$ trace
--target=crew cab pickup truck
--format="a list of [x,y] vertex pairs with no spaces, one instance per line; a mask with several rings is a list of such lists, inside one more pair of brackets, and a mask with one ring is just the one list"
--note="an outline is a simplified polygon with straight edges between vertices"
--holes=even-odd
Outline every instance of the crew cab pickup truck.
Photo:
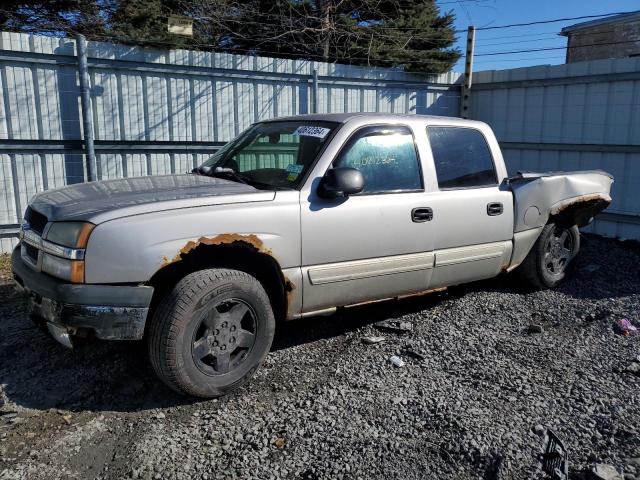
[[159,378],[176,391],[199,397],[218,397],[246,382],[268,354],[278,319],[291,319],[328,313],[344,306],[417,294],[517,270],[535,288],[555,287],[564,277],[581,244],[578,229],[609,205],[612,176],[600,171],[566,173],[522,174],[509,178],[497,140],[488,125],[475,121],[429,116],[381,114],[331,114],[289,117],[254,124],[190,173],[111,180],[78,184],[37,194],[26,209],[20,243],[11,256],[16,283],[28,293],[34,318],[40,319],[58,341],[70,346],[76,337],[91,336],[107,340],[146,340],[151,363]]

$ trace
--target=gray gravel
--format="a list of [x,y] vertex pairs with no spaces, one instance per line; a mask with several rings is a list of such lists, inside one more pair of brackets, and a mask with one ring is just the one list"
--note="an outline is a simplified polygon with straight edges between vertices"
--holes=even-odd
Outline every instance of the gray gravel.
[[[511,276],[452,289],[439,294],[345,310],[333,316],[303,320],[280,327],[272,353],[251,383],[235,394],[215,401],[194,402],[172,393],[154,379],[140,344],[89,343],[69,353],[27,322],[23,300],[6,285],[0,288],[2,328],[0,343],[0,479],[103,478],[183,479],[206,478],[374,479],[463,478],[533,478],[547,427],[559,434],[568,450],[572,478],[581,478],[597,464],[611,465],[625,480],[640,479],[640,369],[633,363],[640,351],[640,336],[625,337],[614,333],[613,324],[624,317],[640,326],[640,249],[636,246],[586,235],[575,275],[557,290],[540,292],[525,291]],[[376,321],[410,322],[413,328],[405,333],[376,328]],[[406,363],[399,369],[388,361],[395,354]],[[381,343],[366,344],[364,337],[386,337]]]

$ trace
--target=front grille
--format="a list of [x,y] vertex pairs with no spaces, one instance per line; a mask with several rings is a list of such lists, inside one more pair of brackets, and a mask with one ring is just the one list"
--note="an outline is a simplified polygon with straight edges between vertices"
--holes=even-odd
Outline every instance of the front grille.
[[38,257],[38,249],[30,244],[24,243],[23,244],[26,253],[29,258],[34,264],[37,263]]
[[31,229],[41,235],[48,221],[46,216],[36,211],[30,207],[28,207],[25,213],[25,221],[29,224]]

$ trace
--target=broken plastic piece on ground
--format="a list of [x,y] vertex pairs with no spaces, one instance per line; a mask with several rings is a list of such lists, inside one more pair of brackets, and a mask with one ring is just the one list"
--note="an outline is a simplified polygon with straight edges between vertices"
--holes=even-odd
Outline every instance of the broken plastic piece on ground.
[[530,333],[543,333],[543,326],[540,324],[535,324],[533,323],[529,325],[527,330],[529,334]]
[[631,323],[631,321],[625,318],[618,321],[615,325],[615,329],[616,333],[618,333],[622,335],[627,336],[638,334],[638,328]]
[[640,376],[640,363],[636,362],[632,362],[624,371],[624,372],[633,374],[635,375]]
[[367,336],[362,338],[362,342],[369,345],[383,342],[386,338],[382,336]]
[[409,332],[413,330],[413,324],[407,321],[393,320],[386,320],[374,324],[374,327],[379,330],[391,332],[396,333],[405,333]]
[[540,457],[540,465],[543,472],[552,480],[568,480],[568,465],[567,452],[562,442],[553,431],[548,429],[545,436],[545,445],[543,454]]
[[409,347],[405,347],[402,351],[402,353],[416,360],[420,361],[424,361],[426,357],[422,354],[416,351]]
[[598,480],[623,480],[623,476],[613,465],[603,464],[596,464],[591,471],[591,477]]
[[405,363],[400,357],[393,355],[395,356],[390,357],[389,360],[392,364],[394,366],[398,368],[400,368],[404,367]]

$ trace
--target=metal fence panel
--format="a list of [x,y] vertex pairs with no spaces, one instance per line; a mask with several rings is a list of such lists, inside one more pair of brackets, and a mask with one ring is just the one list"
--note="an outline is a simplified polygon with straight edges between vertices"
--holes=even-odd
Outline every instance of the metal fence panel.
[[[451,73],[435,76],[408,74],[398,70],[183,50],[157,50],[100,42],[88,42],[88,57],[91,91],[91,112],[96,143],[96,171],[98,180],[188,171],[254,122],[270,118],[313,112],[314,69],[318,75],[318,112],[346,112],[377,111],[457,115],[459,99],[458,74]],[[85,173],[78,69],[74,40],[0,32],[0,248],[5,253],[14,245],[18,224],[30,197],[39,191],[84,181]]]
[[542,66],[475,73],[471,105],[471,116],[492,126],[502,146],[508,169],[512,174],[520,170],[543,171],[603,169],[614,175],[613,202],[606,214],[601,216],[587,229],[597,233],[624,238],[640,239],[640,196],[633,194],[640,189],[640,57],[615,60],[601,60],[554,66]]

